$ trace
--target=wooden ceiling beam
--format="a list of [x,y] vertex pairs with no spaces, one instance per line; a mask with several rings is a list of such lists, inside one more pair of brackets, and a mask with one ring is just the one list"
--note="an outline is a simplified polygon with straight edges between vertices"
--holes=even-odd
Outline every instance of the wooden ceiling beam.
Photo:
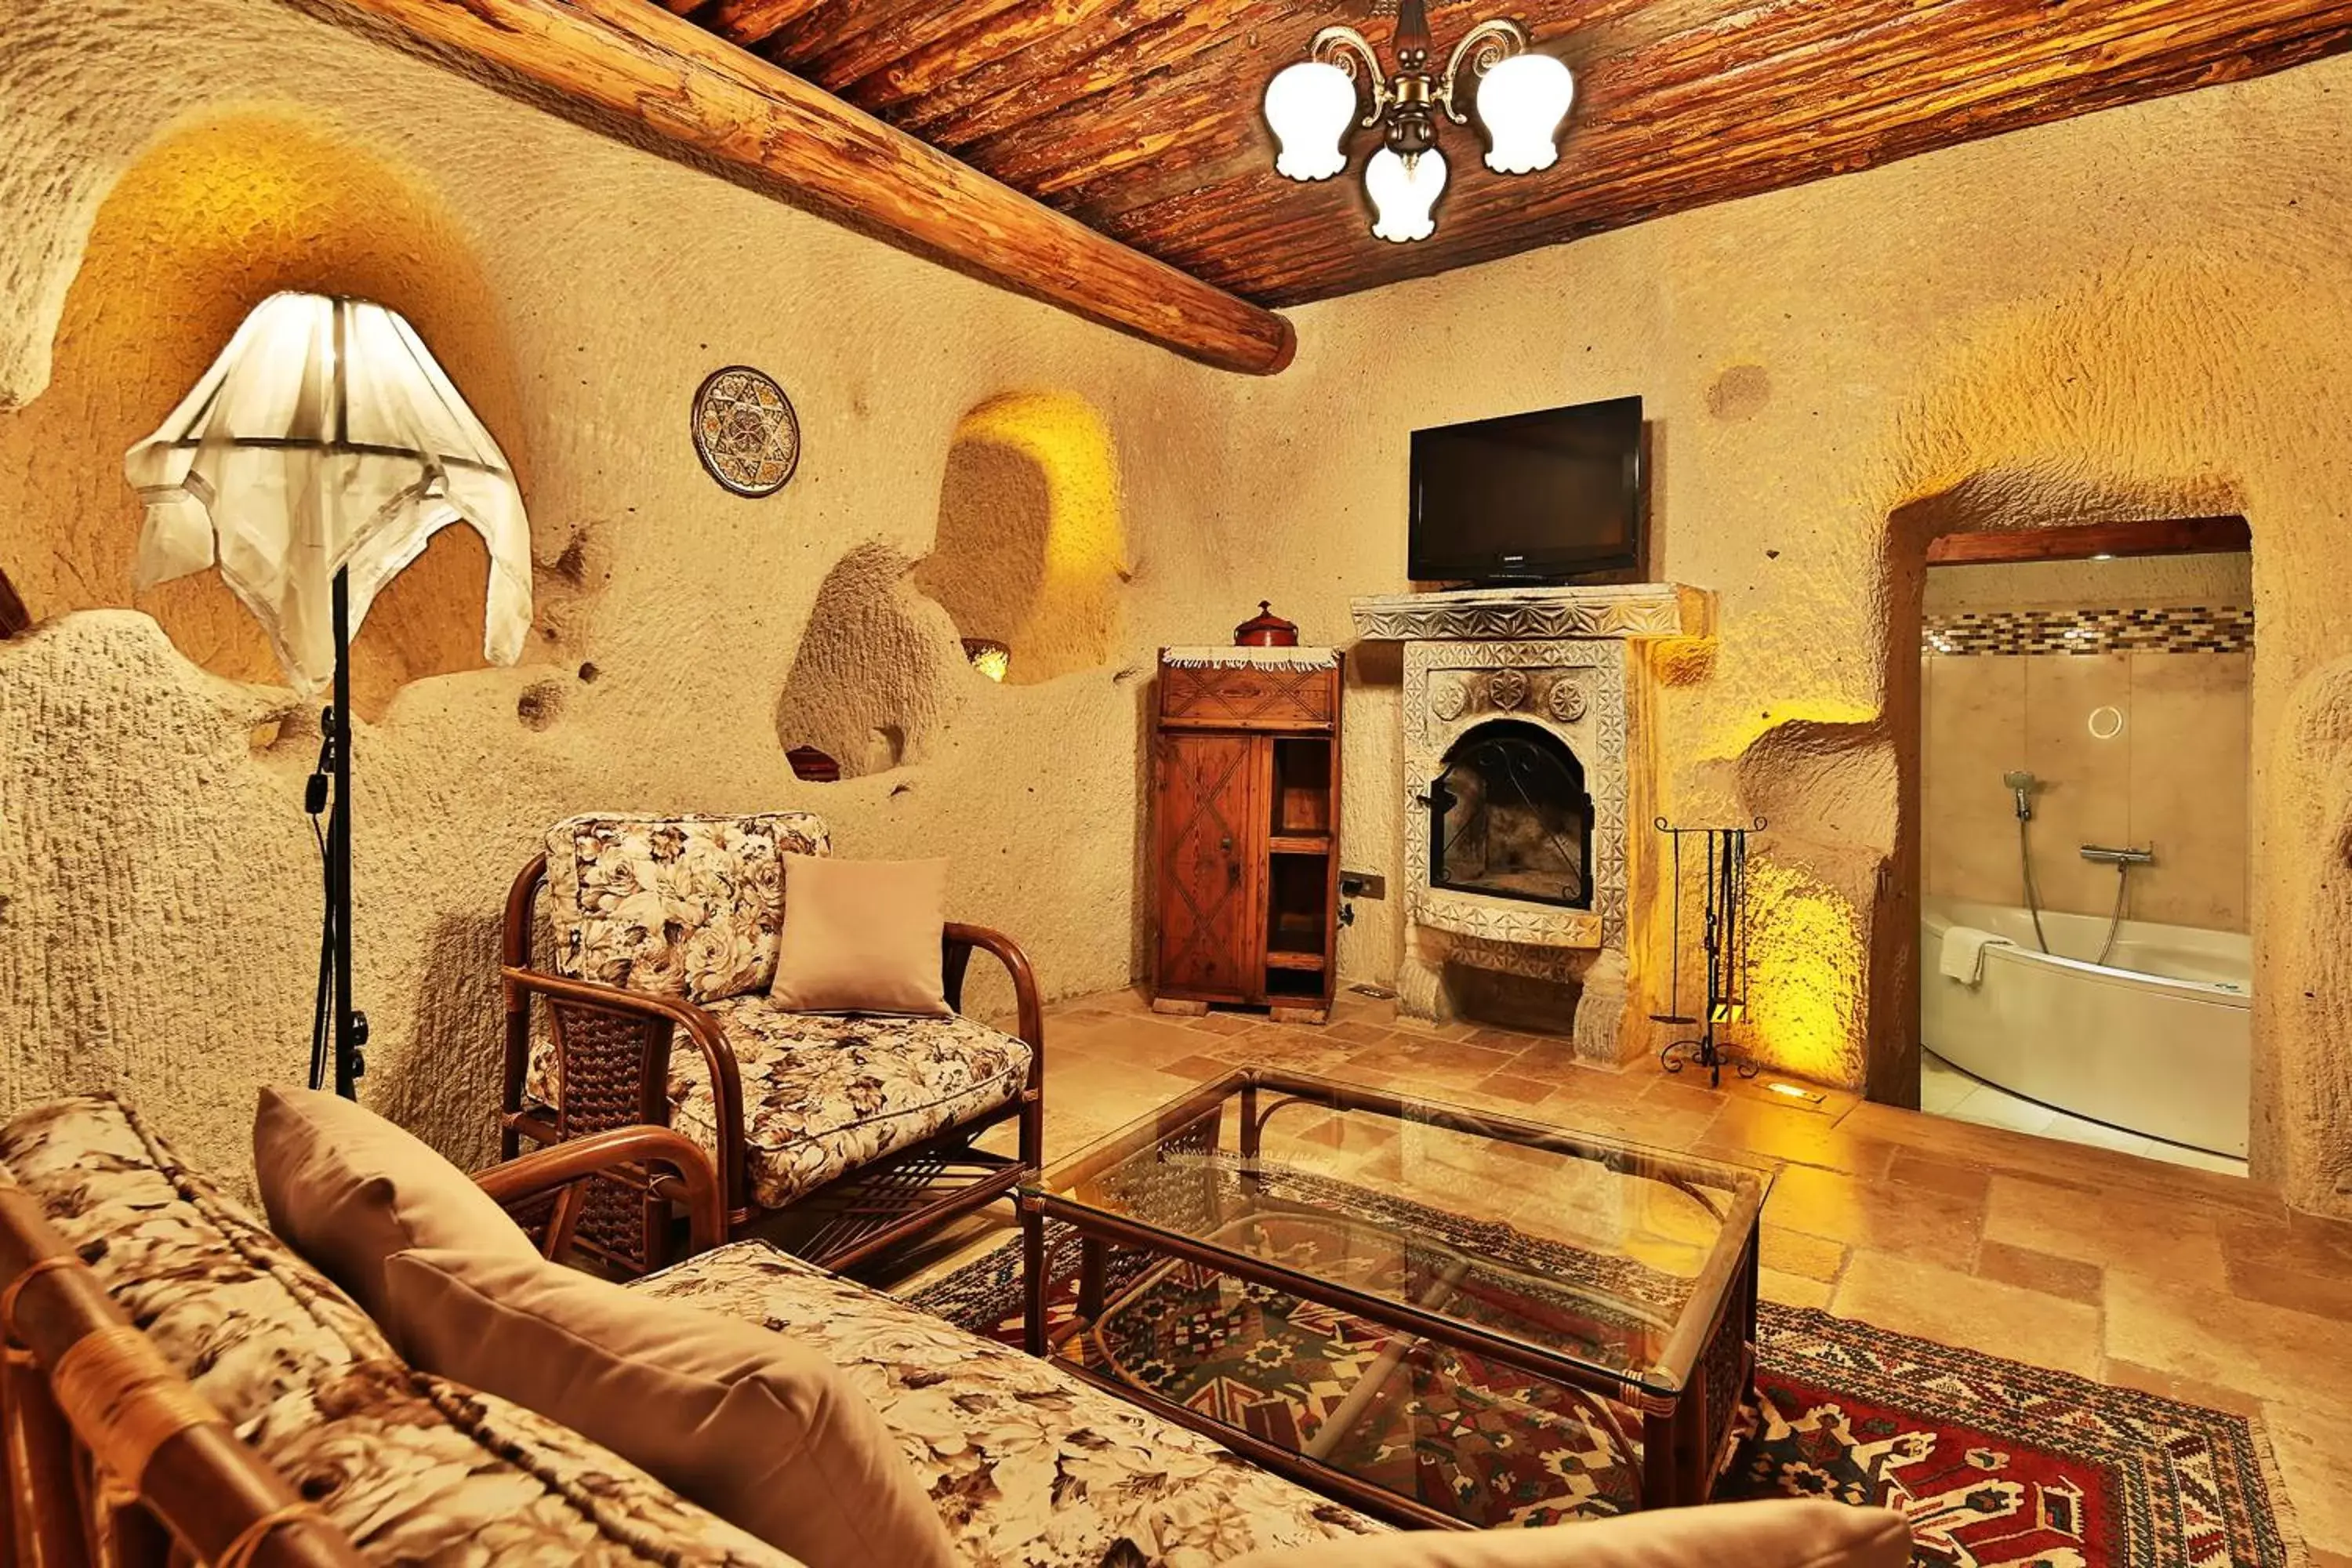
[[611,128],[673,147],[834,218],[1015,290],[1124,330],[1222,369],[1270,374],[1287,364],[1296,345],[1288,321],[1092,230],[646,0],[336,0],[341,6],[386,22],[433,51],[451,51],[509,82],[528,83]]

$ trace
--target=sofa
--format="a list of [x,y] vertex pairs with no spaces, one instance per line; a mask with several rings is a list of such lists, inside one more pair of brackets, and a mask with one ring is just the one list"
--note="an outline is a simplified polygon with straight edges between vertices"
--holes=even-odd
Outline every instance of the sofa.
[[[814,1261],[842,1269],[908,1237],[1006,1196],[1042,1157],[1044,1042],[1041,996],[1026,957],[1009,935],[950,921],[941,942],[940,978],[950,1016],[931,1017],[796,1012],[771,1000],[783,914],[783,858],[830,854],[827,826],[812,813],[580,816],[556,824],[509,889],[502,938],[506,1054],[500,1116],[505,1155],[632,1123],[672,1125],[706,1149],[723,1185],[730,1234],[769,1234]],[[584,1201],[576,1239],[612,1267],[630,1272],[660,1267],[672,1249],[671,1205],[626,1168],[598,1183]],[[1016,1017],[1010,1034],[961,1013],[967,970],[976,952],[1001,963],[1010,979]],[[981,1134],[1006,1121],[1017,1123],[1018,1151],[1010,1157],[976,1146]]]
[[[94,1095],[26,1110],[0,1127],[0,1318],[10,1349],[0,1371],[15,1563],[211,1563],[232,1568],[424,1562],[477,1564],[658,1563],[676,1568],[851,1568],[793,1557],[548,1415],[425,1369],[317,1263],[180,1159],[129,1105]],[[1339,1568],[1360,1560],[1438,1568],[1599,1568],[1732,1560],[1712,1515],[1744,1516],[1733,1537],[1780,1540],[1773,1554],[1739,1562],[1894,1568],[1910,1555],[1899,1517],[1819,1502],[1688,1510],[1629,1538],[1616,1522],[1510,1534],[1577,1550],[1530,1555],[1530,1542],[1433,1537],[1426,1554],[1401,1557],[1380,1526],[1014,1350],[978,1338],[759,1241],[735,1241],[608,1291],[688,1304],[814,1349],[856,1390],[946,1533],[946,1560],[990,1568],[1182,1568],[1245,1559],[1249,1568]],[[717,1227],[718,1191],[689,1142],[666,1129],[621,1130],[495,1169],[478,1189],[511,1202],[541,1200],[574,1186],[602,1159],[671,1165],[705,1235]],[[360,1227],[342,1226],[312,1237],[310,1249],[348,1271]],[[573,1281],[583,1277],[529,1257],[529,1266]]]

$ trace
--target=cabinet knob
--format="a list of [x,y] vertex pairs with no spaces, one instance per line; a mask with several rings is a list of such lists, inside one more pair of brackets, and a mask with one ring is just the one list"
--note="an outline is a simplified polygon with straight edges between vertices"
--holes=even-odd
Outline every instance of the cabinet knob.
[[1232,849],[1234,841],[1230,834],[1221,837],[1219,848],[1229,851]]

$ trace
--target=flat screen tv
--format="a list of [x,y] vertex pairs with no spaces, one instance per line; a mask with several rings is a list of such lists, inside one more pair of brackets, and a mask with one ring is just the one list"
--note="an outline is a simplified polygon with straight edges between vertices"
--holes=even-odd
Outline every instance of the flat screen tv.
[[1643,577],[1646,542],[1646,484],[1642,398],[1633,396],[1414,431],[1412,438],[1409,574],[1414,581],[1479,583],[1633,581]]

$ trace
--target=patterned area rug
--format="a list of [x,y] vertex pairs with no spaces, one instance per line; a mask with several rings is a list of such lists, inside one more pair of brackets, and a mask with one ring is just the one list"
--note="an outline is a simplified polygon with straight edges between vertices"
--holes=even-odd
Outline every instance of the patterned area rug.
[[[1890,1506],[1911,1519],[1920,1568],[2298,1568],[2306,1560],[2284,1512],[2264,1436],[2243,1417],[1903,1336],[1821,1312],[1764,1304],[1759,1322],[1762,1409],[1717,1487],[1718,1500],[1796,1494]],[[1608,1402],[1480,1363],[1477,1358],[1401,1339],[1374,1324],[1191,1265],[1114,1253],[1103,1321],[1076,1342],[1088,1363],[1269,1440],[1323,1453],[1329,1462],[1478,1525],[1538,1524],[1623,1512],[1637,1500],[1640,1420]],[[1019,1244],[1012,1243],[908,1298],[916,1305],[974,1331],[1020,1342]],[[1076,1239],[1058,1229],[1050,1241],[1051,1323],[1066,1327],[1075,1316]]]

